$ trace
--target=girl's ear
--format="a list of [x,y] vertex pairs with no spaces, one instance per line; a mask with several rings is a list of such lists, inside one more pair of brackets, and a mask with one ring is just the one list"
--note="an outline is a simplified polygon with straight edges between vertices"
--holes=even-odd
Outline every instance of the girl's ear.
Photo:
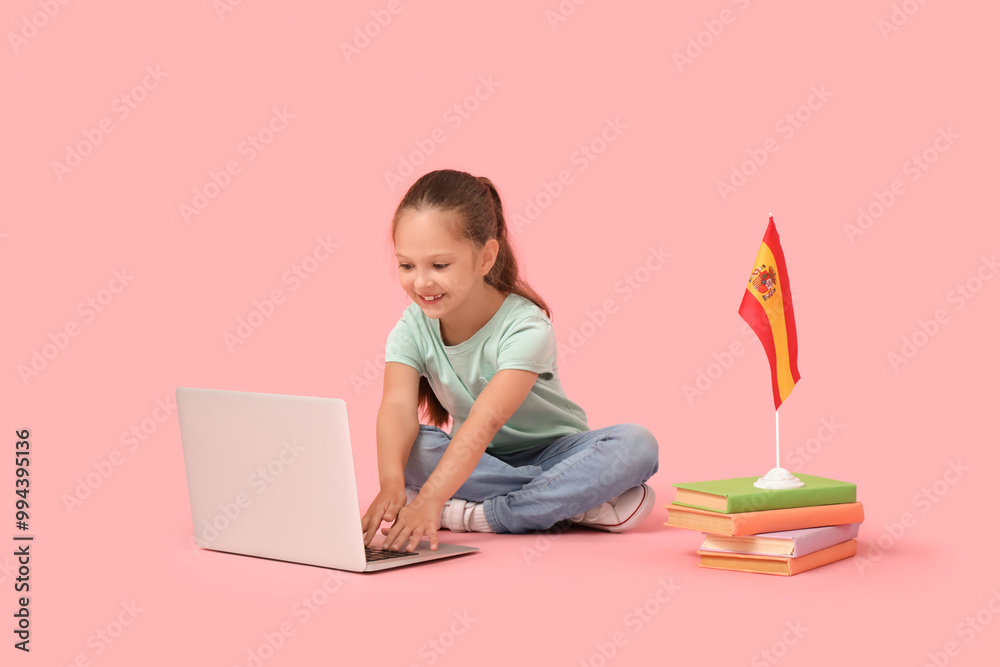
[[485,276],[492,268],[497,258],[499,250],[499,242],[495,239],[489,239],[484,245],[479,255],[479,273]]

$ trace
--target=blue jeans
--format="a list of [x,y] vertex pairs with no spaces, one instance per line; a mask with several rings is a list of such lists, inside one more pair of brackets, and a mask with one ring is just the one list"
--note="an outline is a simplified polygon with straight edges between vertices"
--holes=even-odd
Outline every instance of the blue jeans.
[[[486,521],[495,533],[519,533],[550,528],[557,523],[595,507],[648,480],[658,470],[658,443],[649,430],[638,424],[625,423],[564,436],[536,448],[505,455],[484,453],[470,476],[454,494],[455,498],[484,503]],[[421,424],[405,469],[406,485],[418,488],[424,485],[444,454],[452,436],[434,426]]]

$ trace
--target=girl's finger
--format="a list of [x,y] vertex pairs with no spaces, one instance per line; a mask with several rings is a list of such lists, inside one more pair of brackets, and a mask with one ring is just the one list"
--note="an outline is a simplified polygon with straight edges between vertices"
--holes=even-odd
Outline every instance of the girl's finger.
[[395,550],[394,544],[396,543],[403,529],[398,520],[389,528],[388,532],[384,531],[386,537],[383,542],[383,548],[388,549]]
[[392,550],[398,551],[402,545],[405,545],[410,535],[410,530],[407,528],[402,528],[395,538],[390,540]]
[[367,522],[367,527],[363,521],[364,538],[365,536],[364,542],[365,546],[368,546],[381,524],[381,521],[376,521],[374,517]]

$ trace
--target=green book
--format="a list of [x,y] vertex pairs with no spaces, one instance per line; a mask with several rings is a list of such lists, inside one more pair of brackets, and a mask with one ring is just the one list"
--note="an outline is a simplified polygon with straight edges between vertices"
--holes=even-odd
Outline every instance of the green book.
[[796,475],[806,486],[790,489],[762,489],[752,486],[759,476],[688,483],[676,483],[672,485],[677,488],[676,504],[727,514],[736,513],[856,502],[856,484],[801,473]]

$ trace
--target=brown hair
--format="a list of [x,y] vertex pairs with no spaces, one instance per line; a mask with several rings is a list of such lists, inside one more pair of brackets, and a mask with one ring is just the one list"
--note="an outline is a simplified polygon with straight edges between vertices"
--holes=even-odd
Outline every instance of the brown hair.
[[[391,235],[393,239],[401,216],[404,212],[431,210],[457,213],[462,224],[451,230],[455,237],[470,241],[478,253],[489,239],[496,239],[500,245],[493,267],[484,277],[484,282],[502,292],[517,294],[531,301],[552,319],[552,313],[545,302],[520,275],[513,247],[508,236],[501,198],[495,185],[487,177],[475,177],[468,173],[454,170],[437,170],[425,174],[410,187],[398,206],[392,220]],[[435,426],[443,427],[451,417],[432,390],[426,377],[421,375],[418,396],[418,407],[423,410],[426,420]]]

